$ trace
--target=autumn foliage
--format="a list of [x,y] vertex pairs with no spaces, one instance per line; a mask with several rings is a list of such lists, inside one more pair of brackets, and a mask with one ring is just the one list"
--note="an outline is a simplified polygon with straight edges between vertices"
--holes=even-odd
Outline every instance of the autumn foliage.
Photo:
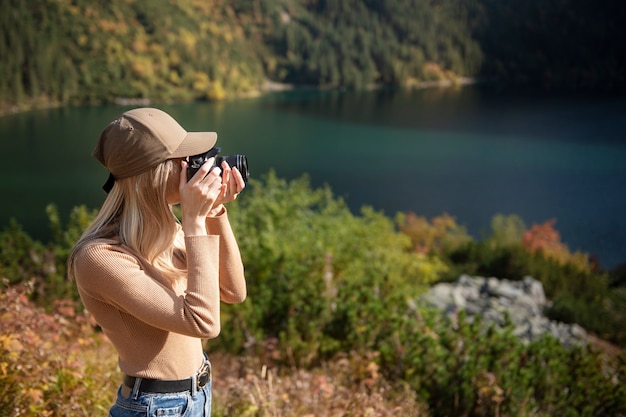
[[432,252],[439,253],[444,250],[449,250],[465,243],[471,240],[464,227],[457,224],[455,218],[446,213],[433,218],[429,221],[426,217],[418,215],[412,212],[397,215],[396,221],[401,232],[409,236],[415,252],[420,253],[427,254]]
[[24,286],[6,287],[6,281],[0,295],[1,332],[0,337],[0,416],[73,416],[106,415],[105,405],[111,404],[120,377],[116,368],[116,354],[101,332],[96,332],[87,314],[77,312],[77,306],[71,301],[57,300],[49,313],[29,302],[30,289]]
[[533,224],[530,229],[525,232],[522,239],[522,246],[532,253],[540,252],[547,257],[555,260],[561,264],[572,264],[583,270],[596,267],[591,261],[589,255],[579,252],[571,253],[567,245],[562,242],[560,234],[555,227],[556,219],[552,219],[540,224]]

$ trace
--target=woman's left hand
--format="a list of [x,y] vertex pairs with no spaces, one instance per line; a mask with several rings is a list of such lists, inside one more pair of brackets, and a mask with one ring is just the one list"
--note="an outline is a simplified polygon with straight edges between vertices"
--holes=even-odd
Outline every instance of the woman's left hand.
[[211,217],[217,216],[223,212],[223,204],[227,203],[236,199],[237,197],[245,187],[245,183],[241,174],[237,168],[231,168],[226,161],[222,161],[222,184],[226,185],[223,192],[218,196],[212,209],[208,216]]

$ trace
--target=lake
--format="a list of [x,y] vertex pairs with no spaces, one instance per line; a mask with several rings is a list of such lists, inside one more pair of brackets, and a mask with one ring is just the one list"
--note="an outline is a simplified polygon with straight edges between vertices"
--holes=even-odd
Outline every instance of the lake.
[[[281,178],[296,178],[308,172],[313,186],[329,184],[337,196],[342,196],[356,213],[365,204],[392,216],[401,211],[411,211],[429,218],[448,212],[479,239],[489,228],[494,214],[518,214],[528,226],[554,218],[563,240],[571,249],[595,254],[605,268],[626,262],[626,132],[626,97],[551,94],[504,90],[479,85],[457,89],[433,89],[404,92],[381,91],[347,92],[305,90],[274,93],[258,98],[216,103],[195,103],[158,106],[176,117],[187,130],[217,130],[223,154],[247,154],[252,176],[259,178],[273,168]],[[99,207],[105,195],[101,188],[108,174],[90,155],[99,134],[106,124],[130,107],[108,105],[34,111],[0,118],[0,186],[1,192],[0,226],[5,227],[13,217],[34,237],[44,240],[50,237],[44,206],[54,201],[65,220],[72,206]]]

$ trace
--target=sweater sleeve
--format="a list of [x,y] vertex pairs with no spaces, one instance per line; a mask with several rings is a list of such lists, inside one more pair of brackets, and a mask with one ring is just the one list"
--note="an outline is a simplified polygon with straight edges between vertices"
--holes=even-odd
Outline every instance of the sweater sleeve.
[[79,290],[85,294],[129,314],[150,325],[164,330],[200,338],[216,338],[220,331],[219,259],[220,237],[216,235],[186,237],[188,275],[186,292],[182,295],[177,295],[175,291],[152,277],[135,256],[118,245],[102,243],[97,243],[86,246],[76,258],[75,275]]
[[247,295],[246,284],[243,264],[237,242],[227,216],[226,209],[222,214],[216,217],[207,218],[206,223],[207,232],[211,235],[220,235],[219,249],[220,253],[219,262],[219,283],[221,300],[227,303],[236,303],[243,302]]

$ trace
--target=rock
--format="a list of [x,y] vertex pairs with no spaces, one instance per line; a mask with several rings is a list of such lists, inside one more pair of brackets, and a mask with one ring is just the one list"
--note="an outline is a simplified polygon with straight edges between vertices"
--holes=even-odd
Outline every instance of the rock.
[[526,343],[536,340],[547,333],[558,339],[565,346],[577,345],[586,343],[587,333],[582,327],[576,324],[571,325],[548,320],[543,314],[544,309],[549,305],[542,283],[529,276],[520,281],[513,281],[504,279],[477,277],[463,275],[454,283],[441,283],[434,286],[422,297],[427,303],[441,310],[451,316],[462,310],[466,312],[468,320],[472,321],[475,316],[480,314],[484,322],[502,326],[506,324],[506,314],[515,327],[514,334],[521,340]]
[[525,293],[533,299],[538,306],[542,307],[547,305],[547,301],[545,295],[542,283],[529,276],[525,276],[522,282]]

